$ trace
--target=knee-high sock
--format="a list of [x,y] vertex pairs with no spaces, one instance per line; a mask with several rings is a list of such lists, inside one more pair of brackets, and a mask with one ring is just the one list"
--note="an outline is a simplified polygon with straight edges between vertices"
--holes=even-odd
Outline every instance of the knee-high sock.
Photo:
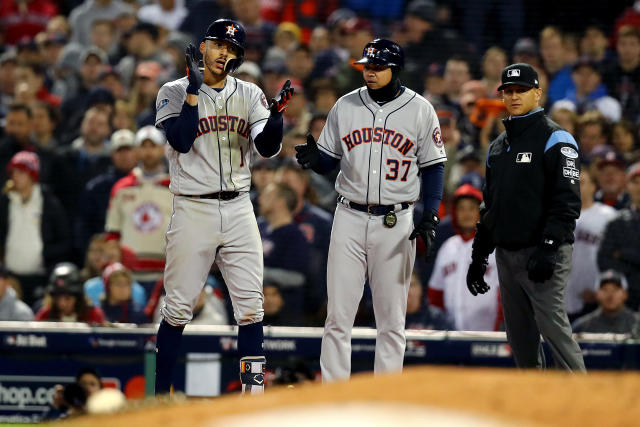
[[173,373],[179,352],[184,326],[177,327],[171,325],[163,320],[160,325],[157,336],[156,351],[155,391],[156,395],[169,393],[173,378]]
[[263,345],[263,322],[258,322],[256,323],[239,326],[238,333],[238,354],[240,358],[248,356],[264,356]]

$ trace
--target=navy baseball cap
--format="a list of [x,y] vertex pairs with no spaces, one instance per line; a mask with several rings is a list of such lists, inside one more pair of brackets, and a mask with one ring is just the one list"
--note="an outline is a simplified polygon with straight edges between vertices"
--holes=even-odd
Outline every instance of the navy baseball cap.
[[500,91],[511,85],[516,85],[533,88],[539,88],[539,83],[538,74],[534,68],[530,65],[525,63],[516,63],[503,68],[501,78],[502,84],[496,89]]

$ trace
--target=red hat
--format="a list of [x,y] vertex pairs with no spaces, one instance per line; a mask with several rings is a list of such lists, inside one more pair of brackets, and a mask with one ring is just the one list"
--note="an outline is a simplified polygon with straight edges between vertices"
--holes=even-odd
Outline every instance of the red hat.
[[454,193],[454,200],[456,200],[463,197],[467,197],[476,199],[480,202],[484,201],[483,200],[483,195],[481,191],[473,185],[469,184],[462,184]]
[[16,167],[26,172],[31,176],[34,181],[39,181],[40,164],[38,156],[34,153],[29,151],[20,151],[13,156],[10,161],[7,168],[7,173],[10,175]]

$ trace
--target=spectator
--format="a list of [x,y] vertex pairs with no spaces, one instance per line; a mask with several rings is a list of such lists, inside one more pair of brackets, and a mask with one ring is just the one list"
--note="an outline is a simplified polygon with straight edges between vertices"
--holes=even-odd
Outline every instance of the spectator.
[[128,4],[120,0],[85,0],[84,2],[73,9],[69,16],[69,24],[73,31],[73,41],[87,47],[90,43],[90,30],[94,21],[99,19],[114,20],[123,13],[132,12],[132,7]]
[[[108,65],[108,58],[106,53],[102,50],[96,47],[89,47],[79,52],[69,49],[61,54],[61,59],[58,64],[58,68],[69,67],[70,76],[66,78],[67,81],[60,86],[64,86],[63,101],[61,108],[62,115],[68,119],[77,114],[87,104],[89,92],[99,84],[98,80],[101,73]],[[69,45],[64,49],[68,49],[74,45]],[[74,120],[72,126],[76,124]]]
[[154,25],[159,26],[171,31],[174,31],[178,29],[188,14],[188,10],[185,6],[185,0],[157,0],[141,7],[138,11],[138,19],[142,22],[146,22]]
[[[324,304],[326,297],[326,273],[330,234],[333,219],[331,214],[318,207],[317,191],[314,186],[314,177],[319,180],[324,180],[322,176],[304,170],[294,163],[285,163],[277,170],[275,178],[276,182],[285,184],[295,191],[297,198],[297,203],[293,211],[293,220],[311,246],[309,261],[309,275],[311,282],[308,288],[311,292],[305,302],[306,306],[305,312],[311,315],[318,314],[317,312]],[[330,192],[332,201],[337,200],[333,192],[324,191],[325,195]],[[323,325],[324,317],[320,316],[319,325]]]
[[201,292],[200,296],[193,311],[193,317],[190,324],[209,325],[229,325],[228,318],[225,306],[225,300],[221,290],[213,286],[207,281]]
[[462,115],[461,103],[463,91],[462,92],[463,85],[471,80],[470,67],[468,61],[460,57],[452,57],[446,61],[443,79],[444,77],[445,93],[438,99],[434,99],[435,104],[438,109],[446,108],[456,111],[459,117]]
[[597,298],[599,306],[593,313],[587,314],[577,319],[572,326],[575,333],[607,333],[630,334],[636,331],[638,326],[638,315],[633,311],[624,305],[628,295],[627,291],[628,287],[626,278],[621,274],[613,270],[609,270],[602,273],[597,280],[597,284],[599,288],[597,292]]
[[408,5],[405,13],[404,22],[406,29],[405,33],[401,37],[407,41],[404,46],[405,54],[405,65],[404,72],[401,77],[405,85],[419,93],[423,92],[423,78],[425,66],[434,63],[444,64],[451,57],[470,56],[469,49],[459,36],[454,30],[439,28],[437,22],[437,11],[435,2],[428,0],[413,0]]
[[158,28],[152,24],[141,22],[131,29],[131,34],[127,46],[127,55],[119,61],[116,67],[122,78],[124,85],[129,87],[133,81],[138,64],[142,62],[155,62],[161,66],[161,77],[167,81],[171,79],[175,71],[175,67],[172,56],[160,47],[160,36]]
[[618,55],[618,59],[616,63],[611,63],[604,74],[604,81],[610,94],[619,100],[622,106],[624,118],[640,126],[640,27],[624,27],[619,31],[616,47]]
[[77,417],[86,414],[86,405],[88,396],[86,390],[77,383],[73,383],[65,386],[63,393],[63,402],[67,409],[62,417],[66,419]]
[[145,61],[139,63],[136,68],[134,79],[129,96],[131,110],[135,116],[135,120],[138,127],[150,126],[154,124],[156,111],[155,104],[157,94],[160,87],[159,81],[162,70],[161,66],[157,63],[152,61]]
[[76,383],[80,385],[86,392],[89,397],[96,392],[103,389],[103,385],[102,378],[98,372],[94,368],[86,367],[79,370],[76,375]]
[[[90,45],[98,48],[105,53],[111,59],[115,54],[117,33],[114,20],[108,19],[95,19],[91,25],[90,36]],[[110,65],[113,61],[109,61]]]
[[454,329],[453,325],[442,310],[434,306],[429,305],[424,297],[423,287],[416,271],[414,270],[411,280],[408,295],[406,320],[405,325],[405,329],[432,330],[450,330]]
[[578,138],[576,138],[579,144],[580,150],[581,162],[588,164],[590,162],[594,148],[607,143],[608,135],[608,125],[606,120],[602,114],[598,111],[590,111],[579,117],[577,129],[578,131]]
[[482,60],[482,70],[483,76],[482,80],[485,84],[491,98],[497,98],[498,95],[497,88],[501,83],[501,75],[502,69],[509,65],[507,56],[505,51],[499,47],[493,46],[486,51]]
[[260,233],[262,238],[264,255],[264,283],[275,283],[281,287],[283,296],[289,315],[301,324],[306,304],[306,297],[309,293],[309,276],[310,245],[305,237],[293,220],[293,212],[297,205],[297,195],[288,185],[280,183],[273,183],[266,187],[259,199],[259,212],[265,220],[260,223]]
[[620,33],[623,31],[623,27],[633,27],[640,28],[640,0],[635,0],[633,4],[626,8],[616,21],[613,33],[613,38],[620,37]]
[[[40,169],[39,172],[39,181],[45,183],[50,183],[51,156],[51,152],[47,149],[42,148],[38,146],[32,134],[33,126],[33,112],[29,106],[22,104],[13,104],[9,106],[4,129],[5,135],[0,140],[0,171],[5,171],[10,161],[14,155],[21,151],[28,151],[33,152],[38,155]],[[0,188],[4,185],[6,178],[5,173],[0,173]]]
[[549,77],[548,99],[551,103],[567,97],[568,92],[575,88],[571,78],[571,66],[567,60],[564,45],[565,36],[558,28],[549,26],[543,29],[540,34],[540,50],[544,67]]
[[15,90],[15,70],[17,66],[17,58],[14,50],[9,49],[0,55],[0,118],[3,123],[8,111],[8,106],[13,103]]
[[33,135],[39,147],[50,150],[58,146],[58,141],[54,135],[59,119],[58,114],[58,110],[53,107],[49,104],[42,102],[38,102],[32,107],[33,119],[32,123],[33,127]]
[[298,45],[288,53],[286,60],[287,73],[292,77],[299,80],[303,86],[308,88],[310,84],[309,78],[313,68],[313,61],[310,50],[307,45]]
[[3,1],[0,10],[0,21],[2,24],[3,43],[14,45],[23,37],[33,38],[36,34],[44,30],[46,21],[55,16],[58,11],[58,7],[54,1],[50,0],[32,0],[27,2],[11,1]]
[[627,120],[623,119],[614,125],[612,135],[612,144],[616,151],[622,155],[627,163],[630,164],[634,163],[640,159],[640,148],[638,142],[640,135],[637,127]]
[[[69,225],[73,224],[80,212],[78,205],[79,198],[88,182],[93,178],[107,171],[111,163],[109,155],[109,148],[106,143],[111,134],[111,127],[109,123],[109,112],[94,106],[85,113],[80,130],[80,137],[75,140],[71,146],[63,147],[58,150],[54,165],[56,173],[56,179],[53,184],[55,193],[62,203],[68,215]],[[78,264],[82,257],[81,248],[77,246],[77,239],[74,239],[74,249],[73,260]]]
[[136,263],[131,266],[136,280],[154,282],[160,278],[164,269],[166,235],[173,208],[173,197],[169,190],[169,175],[164,164],[164,147],[166,140],[163,133],[153,126],[145,126],[136,133],[136,143],[141,166],[135,168],[125,177],[117,181],[112,189],[106,217],[105,229],[108,234],[108,239],[118,239],[122,245],[131,249],[136,254]]
[[245,60],[236,70],[233,75],[239,79],[253,83],[261,87],[263,86],[262,81],[262,73],[260,68],[258,64],[254,62]]
[[302,326],[302,320],[300,317],[291,319],[289,315],[290,311],[290,307],[287,307],[281,291],[281,287],[277,284],[265,282],[263,289],[264,291],[264,301],[263,305],[264,313],[264,317],[263,322],[265,326]]
[[611,122],[617,122],[621,117],[622,113],[620,103],[614,98],[607,95],[607,91],[605,86],[602,82],[600,66],[590,58],[582,58],[573,65],[572,79],[574,84],[574,89],[568,90],[566,99],[575,104],[577,113],[581,114],[588,111],[597,110]]
[[601,270],[613,269],[625,275],[629,282],[629,298],[626,305],[636,312],[640,305],[640,252],[637,245],[640,240],[640,163],[636,163],[629,168],[627,175],[627,187],[631,203],[629,208],[621,211],[617,218],[613,219],[607,226],[598,252],[598,265]]
[[362,86],[362,76],[363,66],[354,63],[362,57],[362,53],[365,46],[373,37],[374,33],[369,21],[362,18],[357,18],[352,20],[347,21],[344,26],[344,35],[346,39],[349,55],[349,60],[344,62],[339,67],[335,77],[337,86],[339,90],[339,95],[343,95],[357,88]]
[[276,28],[275,24],[262,19],[261,12],[262,6],[260,0],[233,0],[230,2],[233,15],[244,27],[246,36],[245,53],[246,60],[261,63],[264,55],[272,44],[274,32]]
[[[286,132],[294,130],[300,132],[305,133],[307,132],[312,115],[307,100],[304,88],[300,80],[293,78],[291,81],[291,87],[294,88],[295,96],[291,98],[287,108],[283,114],[284,125],[284,131]],[[280,88],[285,83],[284,79],[277,84]]]
[[576,134],[576,130],[578,121],[578,116],[575,111],[576,107],[573,103],[562,101],[555,102],[551,110],[551,117],[553,121],[557,123],[568,132],[572,134],[572,135]]
[[607,223],[616,216],[616,211],[611,207],[594,200],[596,186],[592,175],[587,169],[583,169],[580,174],[580,191],[582,205],[580,215],[576,222],[574,247],[572,261],[572,266],[567,285],[565,300],[565,305],[570,321],[594,309],[596,298],[596,285],[598,276],[597,253]]
[[42,321],[85,322],[94,325],[100,325],[104,323],[104,314],[100,308],[89,305],[83,294],[81,282],[71,275],[67,277],[58,279],[48,285],[48,296],[43,307],[37,313],[34,320]]
[[597,24],[590,24],[585,28],[580,41],[580,54],[589,58],[599,66],[609,63],[613,58],[612,52],[608,49],[609,43],[606,33],[603,27]]
[[513,59],[512,63],[526,63],[531,65],[537,69],[542,69],[542,65],[540,59],[538,47],[534,39],[528,38],[519,38],[513,47],[512,53]]
[[19,298],[16,291],[11,285],[12,280],[7,270],[0,265],[0,321],[32,321],[34,318],[34,314],[30,307],[22,301]]
[[122,129],[113,133],[111,137],[111,156],[112,164],[106,172],[95,177],[88,182],[81,196],[79,205],[80,211],[75,225],[76,229],[75,235],[77,247],[82,248],[83,254],[92,236],[104,230],[106,215],[112,188],[118,180],[128,175],[137,164],[137,146],[135,134],[127,129]]
[[629,195],[625,190],[626,182],[625,174],[626,164],[624,157],[614,151],[606,153],[602,158],[596,160],[597,176],[597,183],[599,188],[594,195],[594,200],[612,207],[617,210],[628,208],[630,200]]
[[[21,99],[17,99],[19,102],[26,103],[32,107],[36,101],[42,101],[54,107],[58,107],[61,102],[60,98],[50,93],[44,84],[45,82],[46,71],[41,65],[24,63],[19,65],[15,70],[14,76],[16,84],[16,92],[20,91],[23,86],[27,93],[22,95],[27,98]],[[15,96],[18,97],[18,92]],[[27,102],[28,99],[32,102]]]
[[65,212],[56,198],[46,187],[39,184],[40,166],[38,156],[33,152],[21,151],[12,158],[7,168],[7,172],[11,180],[8,187],[10,191],[0,197],[0,250],[3,256],[4,264],[19,280],[25,292],[24,299],[29,304],[42,295],[43,288],[47,273],[56,263],[67,259],[70,244]]
[[[109,264],[105,260],[104,248],[106,241],[106,233],[101,233],[99,234],[94,234],[90,240],[86,251],[85,252],[85,258],[83,267],[80,273],[81,281],[84,282],[92,278],[100,276],[104,265]],[[99,302],[99,296],[102,291],[101,289],[95,301]]]
[[[113,240],[107,241],[105,235],[99,235],[89,248],[90,252],[93,244],[96,253],[92,254],[91,271],[97,270],[97,274],[84,282],[83,289],[86,297],[94,306],[100,306],[101,301],[105,298],[106,290],[103,278],[103,272],[105,267],[111,264],[116,263],[129,264],[128,259],[131,257],[130,250],[123,249],[117,241]],[[147,301],[146,290],[135,280],[132,284],[132,298],[135,304],[143,308]],[[87,273],[83,273],[84,278]],[[128,251],[127,255],[123,254]],[[106,239],[103,242],[102,238]]]
[[475,233],[475,227],[480,218],[479,207],[482,200],[482,192],[469,184],[464,184],[454,194],[454,207],[452,213],[452,222],[456,235],[444,242],[437,254],[433,272],[429,281],[429,289],[428,293],[430,305],[443,309],[457,330],[490,331],[497,330],[500,323],[499,314],[498,278],[494,254],[490,255],[485,275],[485,279],[491,289],[485,294],[473,297],[466,288],[466,274],[471,261],[472,244]]
[[101,302],[101,307],[104,312],[106,321],[113,323],[128,323],[141,324],[149,322],[143,311],[143,306],[134,302],[132,296],[132,276],[130,271],[120,263],[116,262],[105,267],[102,276],[105,289],[105,295]]

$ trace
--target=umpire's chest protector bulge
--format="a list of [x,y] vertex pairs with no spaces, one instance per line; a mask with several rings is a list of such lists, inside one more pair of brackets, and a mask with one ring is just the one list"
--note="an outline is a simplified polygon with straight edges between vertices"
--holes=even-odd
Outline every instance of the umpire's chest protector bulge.
[[[485,209],[482,220],[491,230],[496,244],[508,248],[521,248],[538,244],[543,236],[565,241],[573,241],[572,234],[580,211],[578,146],[571,135],[545,116],[543,110],[539,109],[524,116],[507,118],[503,121],[506,129],[491,145],[487,159],[487,187],[485,191]],[[553,221],[549,221],[550,216],[554,216]]]

